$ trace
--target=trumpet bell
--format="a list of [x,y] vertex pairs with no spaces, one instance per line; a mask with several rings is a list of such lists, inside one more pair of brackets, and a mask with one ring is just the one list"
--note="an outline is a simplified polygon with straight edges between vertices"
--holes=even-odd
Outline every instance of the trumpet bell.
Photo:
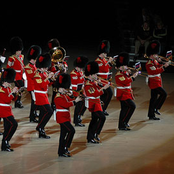
[[66,56],[66,52],[64,48],[62,47],[54,47],[50,52],[52,57],[51,61],[55,63],[61,62],[65,57]]

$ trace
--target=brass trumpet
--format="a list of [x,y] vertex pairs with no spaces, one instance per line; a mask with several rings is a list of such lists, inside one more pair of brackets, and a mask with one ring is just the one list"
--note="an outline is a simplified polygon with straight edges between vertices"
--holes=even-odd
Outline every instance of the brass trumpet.
[[[17,96],[22,94],[20,93],[22,92],[27,88],[23,87],[20,87],[16,93],[15,93]],[[12,92],[8,95],[10,96],[13,92]]]
[[[116,60],[118,56],[119,55],[116,55],[112,57],[114,59],[110,62],[112,66],[116,66]],[[108,61],[110,57],[109,57],[104,58]]]
[[[168,56],[170,57],[165,57],[160,55],[159,54],[157,58],[156,56],[156,60],[158,60],[159,57],[162,61],[160,62],[164,63],[169,62],[169,65],[174,66],[174,62],[172,60],[172,55]],[[149,57],[145,54],[144,53],[144,57],[148,59],[150,59],[150,57]]]

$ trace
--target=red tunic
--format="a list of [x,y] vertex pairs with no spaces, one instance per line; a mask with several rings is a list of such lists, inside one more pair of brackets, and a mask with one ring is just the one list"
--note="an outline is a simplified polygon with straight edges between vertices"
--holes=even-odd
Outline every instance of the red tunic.
[[54,102],[56,106],[56,119],[57,123],[63,123],[68,121],[71,122],[70,110],[68,109],[72,106],[74,106],[74,104],[72,100],[68,95],[64,95],[59,93],[58,92],[54,99]]
[[118,100],[123,101],[123,100],[132,99],[130,100],[134,99],[132,92],[131,86],[131,82],[133,81],[129,74],[126,72],[118,71],[115,76],[115,80],[117,87],[117,96],[116,96]]
[[159,64],[156,60],[148,60],[148,62],[146,64],[146,68],[148,75],[148,84],[150,89],[154,89],[160,87],[162,87],[162,83],[161,74],[164,70],[163,65]]
[[112,70],[112,66],[109,65],[105,58],[103,58],[103,59],[98,57],[98,59],[97,57],[95,61],[98,63],[99,68],[99,72],[98,73],[99,77],[103,78],[104,79],[108,80],[110,75],[111,75],[110,70],[111,68]]
[[12,108],[10,104],[11,102],[14,98],[15,97],[11,94],[9,93],[11,93],[11,89],[9,88],[5,88],[1,86],[0,87],[0,117],[3,118],[10,116],[11,116],[13,115],[12,110]]
[[35,74],[36,68],[36,66],[30,63],[28,63],[25,67],[26,78],[25,83],[25,87],[27,87],[27,91],[33,91],[34,89],[34,80],[33,79]]
[[36,72],[35,70],[34,81],[34,89],[35,99],[36,105],[41,105],[50,104],[49,101],[47,93],[48,89],[48,85],[50,82],[47,78],[47,74],[45,73],[43,73],[37,70]]
[[88,79],[85,83],[84,89],[86,94],[85,105],[89,110],[90,112],[103,111],[102,107],[101,106],[100,97],[103,93],[103,90],[100,90],[100,87],[94,82],[89,80]]
[[19,55],[18,59],[16,55],[13,55],[9,57],[7,64],[7,68],[13,68],[16,72],[15,80],[17,81],[18,80],[22,80],[23,78],[22,79],[23,74],[24,62],[23,64],[24,55]]
[[[78,86],[82,86],[80,87],[82,88],[84,84],[85,79],[84,81],[84,76],[83,72],[79,72],[74,69],[75,70],[72,70],[70,74],[71,80],[71,89],[78,91],[76,90],[78,90]],[[73,95],[76,97],[79,95],[78,92],[73,91]]]

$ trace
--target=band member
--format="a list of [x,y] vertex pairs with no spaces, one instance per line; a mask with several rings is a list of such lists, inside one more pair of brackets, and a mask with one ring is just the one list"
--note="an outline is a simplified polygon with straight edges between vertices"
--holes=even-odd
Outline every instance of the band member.
[[[2,69],[2,65],[3,63],[0,59],[0,79],[1,81]],[[2,131],[1,133],[0,131],[0,135],[3,135]],[[0,124],[1,122],[1,117],[0,119]]]
[[29,119],[30,117],[30,122],[34,122],[38,123],[37,119],[36,118],[37,114],[36,113],[36,105],[35,105],[33,97],[34,93],[34,82],[33,78],[35,74],[36,68],[35,64],[36,60],[36,58],[40,55],[42,50],[41,49],[40,47],[36,45],[32,45],[29,49],[26,57],[29,62],[25,67],[25,70],[26,78],[24,82],[25,84],[23,85],[27,88],[27,92],[28,90],[31,96],[31,103],[30,112]]
[[[98,48],[98,56],[95,61],[98,63],[99,69],[98,76],[104,79],[104,80],[108,80],[112,77],[112,73],[109,71],[113,68],[112,67],[111,61],[114,59],[110,57],[108,61],[106,61],[107,54],[109,54],[110,50],[110,42],[106,40],[103,40],[100,44]],[[101,100],[103,101],[104,105],[102,106],[104,114],[107,115],[109,115],[106,110],[111,100],[113,93],[111,87],[110,87],[105,90],[103,95],[101,95]],[[108,83],[109,85],[109,82]]]
[[[84,80],[85,82],[83,71],[83,69],[88,61],[88,58],[84,56],[79,56],[74,62],[74,67],[75,67],[71,72],[70,74],[71,78],[71,88],[73,91],[74,98],[75,96],[76,98],[79,94],[80,91],[83,95]],[[75,126],[77,126],[84,127],[85,125],[80,122],[82,122],[81,115],[82,117],[86,109],[85,105],[85,101],[83,100],[79,102],[78,102],[75,107],[74,114],[74,122]]]
[[[21,54],[23,49],[23,43],[21,39],[22,38],[17,37],[13,37],[10,41],[11,54],[13,54],[8,58],[7,67],[8,68],[13,68],[16,72],[15,82],[15,86],[17,86],[19,88],[24,86],[23,78],[24,62],[23,64],[24,55]],[[20,92],[18,96],[18,98],[15,102],[15,109],[16,107],[19,108],[23,108],[22,102],[21,101],[21,97],[22,93]]]
[[14,134],[17,128],[18,124],[15,119],[12,112],[12,108],[10,104],[13,99],[15,99],[16,94],[18,90],[17,86],[13,88],[11,92],[11,84],[9,83],[13,83],[15,78],[16,73],[14,69],[8,68],[9,69],[4,69],[4,70],[1,77],[0,86],[0,118],[3,118],[4,126],[4,131],[2,140],[1,149],[2,151],[6,151],[10,152],[14,150],[10,146],[9,142]]
[[162,84],[161,74],[169,65],[168,61],[164,64],[160,64],[161,60],[158,57],[158,55],[160,51],[160,43],[157,41],[153,41],[149,43],[146,53],[149,59],[146,64],[146,68],[148,75],[148,85],[151,90],[151,97],[150,101],[149,106],[148,116],[150,120],[160,120],[160,118],[156,117],[155,114],[160,115],[160,113],[159,111],[164,103],[167,96],[167,94],[165,90],[163,89]]
[[69,150],[68,152],[68,148],[70,148],[75,132],[75,130],[71,123],[71,119],[70,112],[69,108],[77,103],[82,100],[79,96],[74,100],[67,95],[67,89],[69,89],[71,82],[70,75],[68,74],[62,73],[64,74],[60,74],[57,79],[56,82],[55,86],[57,87],[58,91],[58,92],[55,97],[54,101],[56,106],[56,120],[60,125],[61,130],[60,135],[59,142],[58,155],[64,157],[69,157],[71,156]]
[[[64,48],[62,47],[60,47],[60,45],[59,41],[55,38],[52,39],[48,41],[48,46],[50,50],[49,53],[50,51],[51,57],[51,68],[50,66],[49,71],[53,72],[55,75],[56,76],[57,76],[62,73],[66,73],[68,69],[68,65],[67,64],[64,60],[65,56],[66,56],[66,52]],[[55,85],[55,81],[53,81],[52,84],[52,88],[53,92],[52,93],[52,97],[51,106],[54,112],[55,112],[55,109],[54,98],[57,92],[56,89]]]
[[48,139],[51,137],[46,135],[44,128],[47,123],[52,115],[53,111],[50,105],[47,93],[48,89],[48,86],[51,81],[51,77],[55,74],[51,72],[50,74],[46,73],[46,72],[51,65],[51,58],[49,53],[44,53],[46,54],[42,54],[37,58],[36,63],[37,70],[35,71],[34,80],[34,92],[35,98],[36,110],[38,110],[40,111],[39,118],[39,122],[36,128],[36,129],[39,133],[39,138],[44,138]]
[[86,95],[85,101],[85,105],[92,114],[92,118],[89,125],[88,129],[87,138],[88,143],[99,143],[100,139],[98,136],[100,133],[103,127],[106,118],[101,105],[100,96],[104,94],[104,89],[105,91],[108,87],[109,89],[109,84],[107,84],[103,87],[102,88],[98,85],[97,78],[97,74],[99,70],[99,67],[97,63],[98,62],[92,61],[85,66],[85,77],[86,75],[88,79],[85,82],[84,88]]
[[51,50],[56,47],[60,47],[60,41],[59,43],[58,39],[54,38],[52,40],[51,38],[48,42],[49,51],[50,50]]
[[138,72],[137,72],[132,75],[131,75],[129,70],[128,72],[129,57],[128,53],[123,52],[121,53],[120,53],[116,61],[116,64],[118,71],[115,76],[115,79],[117,87],[117,98],[120,102],[121,106],[121,109],[119,117],[119,122],[118,126],[119,130],[123,130],[127,131],[130,130],[128,122],[133,114],[136,107],[135,103],[133,102],[134,96],[133,98],[133,93],[131,87],[131,83],[134,81],[138,74]]

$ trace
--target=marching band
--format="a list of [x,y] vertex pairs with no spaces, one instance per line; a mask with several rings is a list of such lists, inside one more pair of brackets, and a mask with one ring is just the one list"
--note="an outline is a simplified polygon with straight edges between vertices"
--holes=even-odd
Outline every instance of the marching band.
[[[22,55],[23,45],[21,38],[17,37],[13,37],[10,41],[11,55],[8,59],[6,69],[1,68],[0,83],[0,118],[3,118],[4,129],[1,147],[1,150],[11,152],[12,150],[9,142],[17,129],[18,124],[14,117],[12,112],[11,101],[15,100],[15,108],[23,108],[21,100],[23,90],[21,87],[25,87],[31,96],[31,105],[29,117],[31,122],[38,123],[36,129],[39,134],[39,138],[50,139],[50,136],[47,135],[44,129],[54,112],[55,119],[60,125],[60,135],[58,153],[59,157],[71,157],[69,149],[71,145],[75,133],[75,129],[71,122],[70,107],[75,106],[74,111],[74,121],[75,126],[84,127],[81,117],[87,109],[91,112],[91,118],[88,129],[87,136],[87,143],[97,144],[101,142],[99,136],[106,120],[106,116],[110,114],[106,111],[113,95],[112,86],[113,86],[111,69],[115,66],[117,71],[115,75],[116,89],[116,97],[120,104],[121,108],[119,118],[118,129],[124,131],[131,131],[129,121],[134,113],[136,106],[134,100],[131,84],[138,75],[138,71],[132,73],[129,68],[129,54],[125,52],[121,52],[113,63],[113,58],[108,56],[110,49],[110,41],[104,40],[99,44],[98,51],[98,57],[93,61],[88,62],[88,58],[84,56],[78,56],[74,62],[74,68],[69,74],[67,73],[68,65],[65,60],[66,52],[64,48],[60,46],[59,41],[55,38],[48,41],[49,52],[43,54],[39,45],[32,45],[29,49],[26,56],[28,64],[24,67],[24,55]],[[147,59],[146,68],[148,75],[148,85],[151,90],[151,98],[149,104],[149,109],[148,116],[150,120],[160,120],[154,114],[161,115],[159,111],[165,101],[167,94],[162,86],[161,73],[170,65],[169,62],[161,63],[159,56],[160,52],[160,43],[157,41],[151,41],[147,48]],[[50,104],[48,96],[48,87],[52,85],[52,99]],[[12,90],[11,83],[16,84]],[[22,76],[25,72],[25,78]],[[0,66],[2,64],[0,59]]]

